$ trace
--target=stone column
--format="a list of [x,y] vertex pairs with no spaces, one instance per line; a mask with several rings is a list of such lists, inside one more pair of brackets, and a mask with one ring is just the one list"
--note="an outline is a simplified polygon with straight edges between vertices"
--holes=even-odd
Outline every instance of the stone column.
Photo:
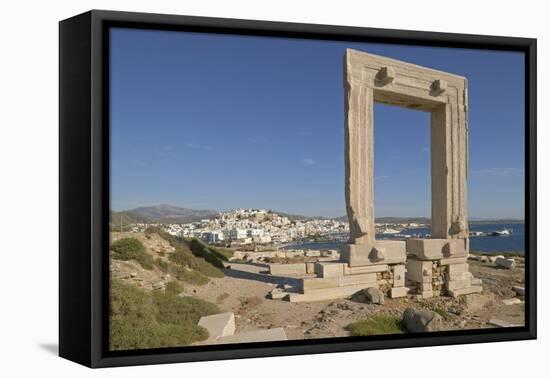
[[431,230],[432,238],[438,238],[447,239],[451,224],[451,212],[452,200],[451,185],[449,169],[451,159],[449,126],[450,122],[448,105],[441,105],[431,112],[430,150],[431,154]]
[[467,211],[467,139],[466,106],[452,103],[439,106],[431,111],[431,168],[432,216],[432,238],[448,239],[453,238],[468,238]]
[[366,245],[373,248],[375,239],[373,169],[374,152],[373,147],[373,89],[362,83],[354,81],[351,76],[346,75],[345,84],[345,182],[346,206],[350,229],[350,236],[349,243],[357,245]]

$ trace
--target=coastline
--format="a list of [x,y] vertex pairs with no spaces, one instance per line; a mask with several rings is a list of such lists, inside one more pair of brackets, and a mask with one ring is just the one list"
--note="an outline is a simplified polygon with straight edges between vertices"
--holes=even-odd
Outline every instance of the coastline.
[[[505,228],[509,228],[513,230],[512,235],[506,236],[476,236],[470,237],[470,249],[472,253],[483,254],[495,254],[510,253],[521,256],[525,254],[524,231],[524,223],[476,223],[470,222],[470,231],[496,231]],[[323,249],[334,249],[340,251],[343,243],[342,241],[333,240],[329,241],[294,243],[286,245],[282,248],[286,250],[293,249],[304,249],[308,250]],[[424,235],[430,232],[430,228],[410,228],[400,233],[405,234]],[[383,234],[379,234],[376,239],[384,239],[405,240],[405,239]]]

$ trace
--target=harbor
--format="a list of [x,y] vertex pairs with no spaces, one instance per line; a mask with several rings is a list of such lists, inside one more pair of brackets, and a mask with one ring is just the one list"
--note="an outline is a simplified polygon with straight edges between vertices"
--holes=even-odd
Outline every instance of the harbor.
[[[470,223],[469,227],[470,243],[470,250],[474,252],[492,253],[496,254],[504,252],[514,252],[523,255],[525,250],[524,223]],[[431,231],[429,227],[393,229],[387,228],[377,233],[376,238],[383,240],[400,240],[410,238],[429,238]],[[307,241],[287,245],[284,249],[332,249],[341,250],[341,245],[347,240],[339,234],[336,239],[319,241]],[[393,230],[397,232],[383,232],[386,230]]]

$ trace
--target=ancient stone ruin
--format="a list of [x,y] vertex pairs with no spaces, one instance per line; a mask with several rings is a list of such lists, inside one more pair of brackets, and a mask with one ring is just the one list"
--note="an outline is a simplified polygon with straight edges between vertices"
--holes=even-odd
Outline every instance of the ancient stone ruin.
[[[467,213],[468,132],[467,119],[468,102],[466,78],[400,61],[353,50],[347,49],[344,60],[345,112],[345,180],[346,208],[350,226],[350,240],[344,246],[340,260],[317,262],[314,267],[316,277],[301,278],[298,292],[288,294],[291,301],[310,301],[346,297],[368,287],[378,287],[390,297],[401,297],[409,293],[424,298],[440,295],[456,296],[482,291],[481,280],[475,279],[469,271],[467,260],[469,248]],[[431,237],[423,239],[391,240],[375,240],[374,184],[373,166],[374,160],[373,107],[375,102],[431,112]]]

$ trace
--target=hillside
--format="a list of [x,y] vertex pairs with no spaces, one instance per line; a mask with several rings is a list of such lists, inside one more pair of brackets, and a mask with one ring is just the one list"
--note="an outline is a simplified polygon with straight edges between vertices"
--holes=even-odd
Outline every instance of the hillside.
[[211,247],[198,240],[183,241],[153,227],[142,233],[128,232],[111,232],[110,257],[111,298],[110,313],[110,347],[114,350],[118,350],[181,346],[204,340],[208,337],[208,332],[196,323],[203,316],[219,313],[220,309],[213,303],[184,294],[184,288],[206,286],[214,278],[224,278],[223,263],[232,255],[232,251],[226,249]]
[[215,217],[219,212],[212,210],[191,209],[165,204],[160,205],[139,207],[125,212],[133,216],[149,219],[153,222],[158,223],[186,223],[198,221],[202,219]]
[[118,212],[110,211],[110,223],[114,225],[118,225],[123,224],[123,225],[134,224],[139,224],[141,223],[146,224],[153,223],[153,221],[147,217],[140,215],[128,212],[129,211],[122,211]]

